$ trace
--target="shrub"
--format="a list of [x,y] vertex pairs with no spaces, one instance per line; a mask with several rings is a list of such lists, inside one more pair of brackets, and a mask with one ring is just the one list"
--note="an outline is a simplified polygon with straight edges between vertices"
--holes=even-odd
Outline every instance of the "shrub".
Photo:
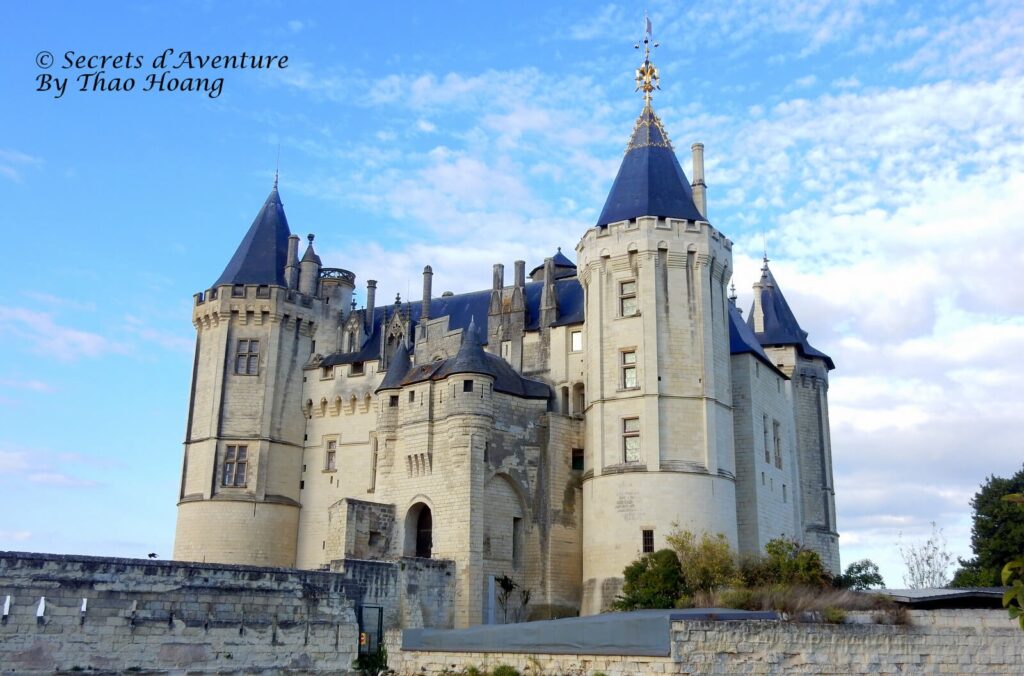
[[682,578],[679,560],[673,550],[664,549],[643,556],[624,570],[624,582],[622,592],[611,605],[613,610],[626,610],[666,608],[672,608],[680,595]]
[[500,665],[491,672],[493,676],[521,676],[520,672],[515,668],[511,666],[507,665]]
[[682,571],[683,590],[690,594],[702,591],[709,592],[734,584],[737,579],[736,556],[724,534],[719,533],[714,535],[703,533],[699,539],[691,531],[680,531],[676,529],[667,538],[668,543],[674,548],[680,562]]
[[825,608],[823,612],[823,618],[826,623],[835,624],[841,624],[845,622],[847,615],[846,611],[840,608],[832,607],[831,606]]
[[787,538],[776,538],[765,544],[765,557],[753,557],[745,559],[740,565],[740,577],[745,586],[754,587],[776,585],[800,585],[820,588],[828,585],[830,578],[816,552],[805,548],[795,541]]
[[720,605],[727,608],[746,610],[761,610],[760,598],[754,589],[742,587],[724,591],[720,594],[718,600]]

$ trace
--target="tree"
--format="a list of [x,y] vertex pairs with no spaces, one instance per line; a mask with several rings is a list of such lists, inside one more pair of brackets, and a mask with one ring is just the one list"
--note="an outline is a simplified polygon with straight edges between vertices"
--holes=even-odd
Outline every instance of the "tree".
[[936,523],[932,522],[932,533],[928,540],[922,544],[916,545],[906,545],[901,541],[897,547],[907,569],[903,579],[904,583],[911,589],[940,588],[945,587],[949,581],[948,570],[953,563],[954,557],[947,549],[947,543],[941,528],[937,528]]
[[[1024,552],[1006,563],[1001,572],[1001,581],[1002,585],[1010,588],[1003,594],[1002,605],[1007,608],[1010,618],[1017,618],[1022,630],[1024,630]],[[1019,507],[1024,505],[1024,494],[1017,493],[1003,496],[1002,501]]]
[[959,561],[961,567],[955,574],[952,586],[962,587],[999,585],[1002,568],[1008,561],[1020,555],[1024,541],[1024,510],[1003,498],[1008,495],[1024,493],[1024,467],[1010,478],[991,476],[981,486],[970,503],[974,511],[971,542],[974,555],[972,559]]
[[680,596],[682,587],[682,573],[679,560],[675,552],[669,548],[645,555],[625,568],[623,573],[624,581],[622,592],[611,605],[614,610],[625,610],[673,608],[676,600]]
[[869,559],[863,559],[849,564],[843,574],[836,576],[833,580],[833,585],[838,588],[859,591],[864,591],[876,588],[884,588],[885,584],[877,565]]
[[736,556],[724,534],[719,533],[713,536],[705,532],[699,540],[691,531],[679,531],[677,527],[667,538],[667,542],[673,547],[681,565],[683,586],[683,593],[690,595],[702,591],[713,591],[734,584],[737,579]]
[[753,587],[779,585],[802,585],[814,587],[823,587],[829,583],[830,577],[823,565],[818,553],[806,548],[797,541],[784,537],[780,537],[771,540],[765,544],[765,555],[745,560],[741,567],[741,576],[746,586]]

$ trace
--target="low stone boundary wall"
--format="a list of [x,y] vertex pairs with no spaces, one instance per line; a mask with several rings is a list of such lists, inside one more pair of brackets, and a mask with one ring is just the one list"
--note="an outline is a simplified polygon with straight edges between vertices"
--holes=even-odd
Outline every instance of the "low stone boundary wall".
[[591,676],[598,674],[621,676],[640,674],[749,673],[862,674],[890,673],[1019,674],[1024,663],[1024,634],[1003,610],[910,610],[908,625],[867,624],[868,616],[855,618],[860,621],[847,624],[818,624],[775,621],[755,621],[671,620],[670,630],[671,652],[665,656],[563,654],[392,650],[390,664],[401,675],[457,673],[468,666],[487,670],[506,663],[524,674]]
[[0,552],[0,655],[3,671],[130,671],[251,672],[289,670],[347,673],[357,651],[358,633],[351,595],[356,592],[352,581],[335,573],[178,562]]

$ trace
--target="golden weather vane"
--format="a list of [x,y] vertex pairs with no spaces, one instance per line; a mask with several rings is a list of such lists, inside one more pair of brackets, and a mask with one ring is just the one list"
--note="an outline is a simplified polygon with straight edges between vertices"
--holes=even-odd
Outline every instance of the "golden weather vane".
[[635,48],[639,49],[641,44],[644,46],[644,62],[636,71],[635,81],[637,85],[635,91],[644,91],[645,105],[650,105],[653,90],[661,90],[659,85],[660,79],[658,70],[649,60],[652,45],[655,49],[660,45],[652,39],[652,24],[645,12],[645,33],[642,42],[635,43]]

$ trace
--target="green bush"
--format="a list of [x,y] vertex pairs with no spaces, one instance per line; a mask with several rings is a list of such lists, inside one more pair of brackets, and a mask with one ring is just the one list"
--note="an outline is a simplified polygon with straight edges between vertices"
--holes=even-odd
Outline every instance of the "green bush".
[[624,570],[624,582],[622,592],[612,604],[612,609],[625,611],[643,609],[672,608],[681,594],[682,576],[679,560],[673,550],[664,549],[643,556]]
[[691,595],[697,592],[712,592],[735,583],[737,578],[736,556],[724,534],[719,533],[713,536],[704,532],[699,539],[692,532],[675,530],[667,538],[668,543],[673,547],[680,562],[682,573],[683,591]]
[[819,555],[788,538],[776,538],[765,544],[765,555],[761,557],[750,557],[741,562],[739,577],[744,585],[750,587],[765,587],[775,585],[801,585],[811,587],[824,587],[830,583],[830,576],[825,570]]
[[826,623],[835,624],[841,624],[845,622],[847,615],[846,611],[840,608],[832,607],[827,607],[823,612],[823,618]]
[[755,590],[749,588],[741,587],[723,591],[719,596],[719,602],[723,607],[744,610],[761,610],[760,597]]
[[512,666],[506,665],[500,665],[492,671],[492,676],[521,676],[520,672]]

